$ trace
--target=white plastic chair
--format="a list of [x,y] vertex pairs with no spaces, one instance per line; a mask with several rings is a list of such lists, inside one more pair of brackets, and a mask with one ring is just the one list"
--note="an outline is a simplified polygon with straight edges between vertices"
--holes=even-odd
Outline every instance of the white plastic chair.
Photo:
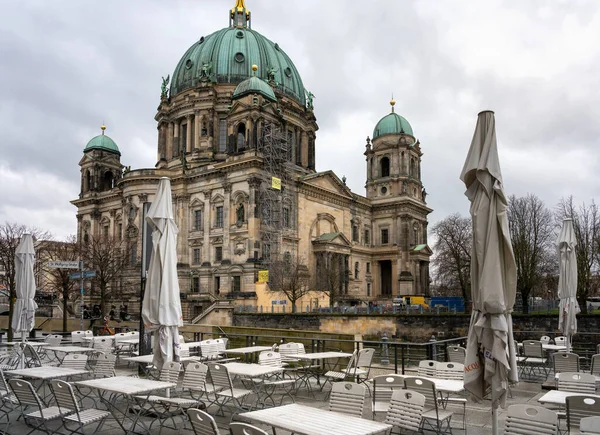
[[600,400],[596,397],[591,397],[583,395],[579,395],[575,396],[566,397],[566,405],[567,427],[570,433],[574,427],[579,427],[581,418],[600,415]]
[[584,394],[595,394],[596,380],[594,375],[586,373],[563,372],[558,374],[557,386],[559,391],[563,391],[574,392]]
[[[11,379],[7,382],[16,397],[21,409],[21,415],[28,426],[33,428],[27,435],[35,432],[39,429],[43,430],[47,433],[54,433],[48,428],[47,423],[62,417],[62,412],[58,406],[46,406],[36,392],[31,383],[21,379]],[[33,407],[34,411],[30,411]]]
[[349,415],[353,415],[358,417],[362,417],[364,407],[366,388],[364,385],[348,382],[339,382],[334,384],[333,384],[329,401],[329,411],[344,413]]
[[229,427],[231,435],[269,435],[267,432],[255,426],[249,424],[243,423],[231,423]]
[[231,420],[236,412],[234,411],[242,412],[243,410],[244,399],[254,391],[240,388],[234,388],[226,365],[218,364],[211,364],[209,367],[209,372],[214,386],[217,391],[215,391],[215,403],[219,408],[221,415],[224,415],[224,407],[231,405],[230,407],[234,409],[231,416]]
[[283,403],[285,397],[289,397],[293,404],[295,401],[292,395],[293,394],[296,381],[293,379],[284,379],[283,376],[284,370],[280,353],[269,351],[264,351],[259,354],[259,365],[271,367],[282,368],[281,372],[268,378],[257,378],[252,380],[254,382],[262,387],[264,394],[262,401],[265,405],[266,400],[270,400],[273,406],[275,406],[274,394],[278,389],[282,390],[282,393],[279,405],[280,407]]
[[[464,366],[462,363],[448,362],[436,362],[436,378],[452,380],[464,380]],[[440,391],[440,401],[444,409],[448,404],[462,406],[462,428],[466,430],[466,409],[467,399],[464,397],[450,397],[449,394],[444,394]]]
[[464,363],[466,356],[466,349],[460,346],[447,346],[447,356],[448,362],[455,362],[459,363],[464,364]]
[[527,371],[530,376],[535,376],[534,371],[544,371],[544,378],[547,378],[548,374],[548,359],[543,350],[541,341],[529,340],[525,340],[523,343],[523,353],[524,361],[523,359],[521,370],[523,375]]
[[[57,404],[62,413],[64,427],[72,433],[78,432],[84,434],[84,427],[91,424],[98,423],[95,429],[92,433],[98,432],[102,427],[107,417],[111,415],[110,412],[93,408],[82,409],[78,399],[76,397],[71,385],[67,382],[59,380],[51,380],[50,385]],[[69,424],[73,424],[75,428],[69,428]]]
[[81,345],[82,341],[82,339],[85,335],[85,331],[81,330],[77,331],[72,331],[71,334],[71,343],[74,345]]
[[600,416],[593,416],[581,418],[580,423],[580,435],[600,435]]
[[221,435],[218,427],[213,417],[209,414],[199,409],[191,408],[187,410],[187,415],[195,435]]
[[88,356],[84,354],[67,354],[63,359],[62,364],[61,362],[60,367],[62,367],[80,370],[85,370],[88,358]]
[[420,432],[422,421],[422,415],[424,411],[424,407],[426,400],[425,396],[417,392],[410,390],[398,390],[393,392],[390,401],[389,407],[386,416],[385,423],[389,424],[403,431]]
[[424,395],[426,399],[424,411],[422,415],[423,426],[427,423],[427,428],[438,434],[451,434],[452,430],[450,425],[453,414],[452,412],[444,409],[440,409],[438,399],[438,394],[434,383],[430,380],[416,377],[412,378],[405,378],[405,383],[406,389],[414,391]]
[[506,421],[504,435],[529,435],[533,434],[540,435],[556,435],[558,432],[558,417],[556,412],[542,407],[536,406],[519,404],[509,406]]
[[376,376],[373,378],[372,409],[373,419],[375,419],[376,414],[379,413],[388,412],[392,395],[396,391],[404,388],[404,377],[396,374],[385,375]]
[[430,377],[436,377],[436,369],[437,361],[433,360],[423,360],[419,362],[418,370],[418,374],[419,376]]
[[542,336],[539,341],[543,344],[550,344],[552,340],[549,336]]
[[563,372],[580,372],[580,362],[578,354],[563,352],[557,352],[553,354],[554,373],[557,374]]
[[565,346],[566,344],[566,337],[562,336],[557,336],[559,337],[555,337],[554,342],[557,345]]

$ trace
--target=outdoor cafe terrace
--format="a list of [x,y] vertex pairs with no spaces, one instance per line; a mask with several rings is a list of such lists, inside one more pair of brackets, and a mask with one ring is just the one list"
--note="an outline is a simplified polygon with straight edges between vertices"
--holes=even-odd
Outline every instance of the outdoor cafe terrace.
[[[196,424],[206,420],[206,415],[188,408],[205,410],[214,419],[221,434],[229,433],[231,422],[247,422],[269,433],[286,434],[362,434],[398,432],[401,427],[412,427],[426,433],[491,434],[491,402],[487,398],[477,403],[465,393],[462,379],[465,338],[424,343],[404,343],[311,339],[283,342],[282,337],[268,336],[190,334],[183,337],[181,364],[166,365],[160,374],[152,364],[152,356],[137,356],[139,337],[135,332],[97,338],[83,332],[72,336],[49,335],[24,347],[25,371],[19,371],[22,345],[3,342],[3,375],[8,382],[2,408],[6,413],[0,423],[0,431],[11,434],[24,434],[41,423],[41,419],[19,418],[22,411],[14,395],[24,403],[26,394],[39,397],[44,417],[52,417],[61,409],[67,409],[71,385],[73,393],[81,403],[79,414],[81,422],[91,422],[85,433],[92,433],[100,422],[99,434],[135,433],[194,433],[189,418]],[[600,334],[575,335],[572,352],[577,358],[567,357],[561,337],[550,334],[531,341],[514,334],[519,346],[520,382],[510,388],[506,408],[499,411],[500,434],[516,420],[540,433],[554,433],[554,420],[562,433],[579,433],[579,418],[583,415],[566,409],[566,398],[583,394],[594,400],[597,382],[590,372],[600,372],[597,346],[600,342]],[[78,428],[78,416],[70,411],[68,418],[49,418],[46,423],[49,433],[70,433],[64,428]],[[583,414],[600,415],[599,402],[594,401]],[[26,415],[37,410],[38,404],[25,408]],[[424,403],[419,402],[420,393],[424,395]]]

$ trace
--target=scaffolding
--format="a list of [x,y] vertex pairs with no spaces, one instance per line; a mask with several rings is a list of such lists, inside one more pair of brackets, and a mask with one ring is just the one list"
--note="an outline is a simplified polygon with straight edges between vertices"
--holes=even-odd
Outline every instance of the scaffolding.
[[259,198],[260,222],[260,236],[262,245],[261,264],[261,269],[272,271],[273,265],[280,257],[283,238],[284,226],[288,228],[291,217],[289,208],[284,211],[284,204],[291,203],[290,180],[289,169],[287,163],[289,159],[289,145],[286,137],[277,125],[271,123],[264,125],[258,148],[263,158],[263,169],[261,175],[261,181]]

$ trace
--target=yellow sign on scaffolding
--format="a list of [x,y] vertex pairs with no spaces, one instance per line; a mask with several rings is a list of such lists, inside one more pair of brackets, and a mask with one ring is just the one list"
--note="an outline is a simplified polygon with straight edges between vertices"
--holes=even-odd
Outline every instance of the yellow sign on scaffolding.
[[272,188],[276,190],[281,190],[281,179],[276,177],[272,177]]
[[267,283],[269,280],[269,271],[267,270],[262,270],[258,271],[258,282],[261,283]]

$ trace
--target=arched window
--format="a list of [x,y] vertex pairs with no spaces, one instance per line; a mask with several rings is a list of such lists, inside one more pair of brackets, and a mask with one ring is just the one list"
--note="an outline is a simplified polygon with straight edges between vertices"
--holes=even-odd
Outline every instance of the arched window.
[[90,190],[92,186],[91,183],[91,175],[89,170],[86,170],[84,175],[84,179],[83,192],[86,192]]
[[410,175],[414,177],[415,175],[416,177],[416,168],[415,159],[413,158],[411,158],[410,169]]
[[380,169],[381,177],[388,177],[390,174],[390,165],[389,158],[387,157],[383,157],[380,161]]
[[112,172],[108,171],[104,174],[103,183],[103,190],[109,190],[113,188],[113,184],[114,180],[113,181],[113,176]]
[[246,128],[244,123],[240,123],[238,126],[237,131],[237,141],[236,143],[237,149],[238,152],[246,147]]
[[358,279],[359,277],[359,263],[357,262],[355,262],[354,269],[354,279]]
[[413,229],[413,245],[417,245],[418,243],[418,228],[417,224],[414,224]]

